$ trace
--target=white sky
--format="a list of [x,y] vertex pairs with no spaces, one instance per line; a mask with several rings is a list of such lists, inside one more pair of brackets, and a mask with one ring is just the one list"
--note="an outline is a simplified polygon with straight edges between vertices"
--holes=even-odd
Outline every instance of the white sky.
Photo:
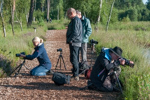
[[144,5],[147,1],[148,0],[143,0]]

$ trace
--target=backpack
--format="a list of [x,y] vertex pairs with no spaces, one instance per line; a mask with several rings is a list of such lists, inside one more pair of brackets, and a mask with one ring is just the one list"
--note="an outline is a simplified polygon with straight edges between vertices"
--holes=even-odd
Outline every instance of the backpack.
[[86,70],[90,68],[90,67],[87,61],[83,61],[79,63],[79,74]]
[[84,72],[86,73],[84,74],[86,79],[90,79],[90,77],[92,69],[88,69]]
[[55,84],[59,86],[60,85],[69,84],[70,82],[70,80],[71,76],[69,75],[65,75],[64,73],[58,72],[56,72],[53,74],[52,81],[54,81]]

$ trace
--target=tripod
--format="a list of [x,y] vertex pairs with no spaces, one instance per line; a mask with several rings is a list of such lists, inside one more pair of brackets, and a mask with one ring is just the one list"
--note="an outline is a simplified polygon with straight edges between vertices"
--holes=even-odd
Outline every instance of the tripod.
[[118,77],[116,71],[112,71],[114,72],[111,72],[108,76],[114,75],[116,79],[117,83],[114,84],[117,86],[116,89],[119,88],[121,93],[123,94],[122,88]]
[[62,51],[60,51],[60,55],[59,55],[55,69],[56,69],[59,62],[60,60],[60,70],[61,68],[61,61],[62,59],[65,69],[66,70],[67,70],[65,64],[62,54]]
[[30,70],[25,64],[25,58],[24,61],[13,70],[9,75],[10,77],[12,74],[16,74],[14,76],[16,77],[19,73],[22,67],[25,66],[26,69]]

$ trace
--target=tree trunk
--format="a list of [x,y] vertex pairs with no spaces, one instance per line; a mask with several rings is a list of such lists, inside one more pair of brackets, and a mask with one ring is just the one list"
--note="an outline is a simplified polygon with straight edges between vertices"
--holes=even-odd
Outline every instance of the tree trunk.
[[3,11],[2,13],[3,5],[3,0],[1,0],[0,11],[2,21],[2,25],[3,29],[4,37],[6,37],[6,32],[4,23],[3,14],[2,15]]
[[57,20],[59,20],[59,5],[58,7],[58,11],[57,16]]
[[14,18],[15,6],[15,0],[13,0],[13,5],[11,9],[11,15],[12,13],[11,18],[11,23],[13,35],[15,35],[14,30]]
[[30,7],[29,16],[27,25],[29,28],[32,24],[33,17],[34,7],[34,0],[31,0]]
[[100,20],[100,15],[101,17],[100,13],[101,15],[102,4],[102,0],[100,0],[99,13],[98,20],[97,21],[99,24]]
[[49,21],[49,17],[50,7],[50,0],[47,0],[47,23]]
[[18,22],[19,22],[21,30],[22,32],[22,20],[21,22],[17,16],[17,12],[16,14],[16,17]]
[[35,2],[34,9],[36,12],[36,0],[35,0],[34,4]]
[[110,13],[109,18],[107,22],[106,31],[108,31],[109,24],[111,17],[112,12],[115,1],[116,0],[114,0],[112,4]]

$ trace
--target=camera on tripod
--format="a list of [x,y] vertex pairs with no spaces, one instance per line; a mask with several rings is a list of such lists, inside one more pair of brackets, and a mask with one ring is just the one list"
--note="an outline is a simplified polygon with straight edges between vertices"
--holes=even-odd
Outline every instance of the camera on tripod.
[[93,39],[91,39],[90,42],[92,44],[98,44],[98,41],[97,41]]
[[26,55],[25,54],[25,52],[22,52],[18,54],[16,54],[16,57],[20,57],[20,54]]
[[57,49],[57,52],[62,52],[62,48],[58,48],[60,49]]

